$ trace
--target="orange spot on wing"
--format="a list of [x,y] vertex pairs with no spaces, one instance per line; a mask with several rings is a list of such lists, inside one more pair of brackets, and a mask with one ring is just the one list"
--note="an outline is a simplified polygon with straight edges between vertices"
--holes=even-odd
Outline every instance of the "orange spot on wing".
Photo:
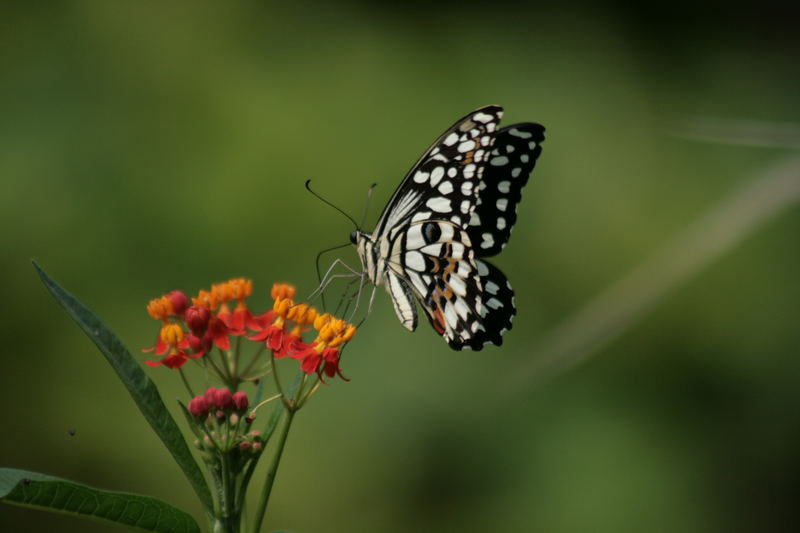
[[436,308],[433,313],[434,318],[435,320],[433,324],[435,330],[441,335],[443,335],[445,331],[445,323],[443,315],[440,309]]

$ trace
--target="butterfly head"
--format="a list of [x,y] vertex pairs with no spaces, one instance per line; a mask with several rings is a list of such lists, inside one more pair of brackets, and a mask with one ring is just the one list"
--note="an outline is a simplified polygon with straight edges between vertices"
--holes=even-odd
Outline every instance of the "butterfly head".
[[353,230],[350,234],[350,241],[353,245],[357,245],[360,231],[358,230]]

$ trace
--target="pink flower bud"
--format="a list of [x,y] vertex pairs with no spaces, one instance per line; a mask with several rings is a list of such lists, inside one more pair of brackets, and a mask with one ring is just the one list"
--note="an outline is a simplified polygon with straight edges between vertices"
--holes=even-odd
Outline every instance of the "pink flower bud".
[[206,390],[205,394],[205,398],[209,407],[215,405],[215,395],[217,390],[218,389],[214,387],[210,387]]
[[219,422],[220,421],[224,420],[225,416],[225,415],[224,411],[220,410],[218,410],[214,413]]
[[183,316],[187,308],[188,303],[188,299],[186,295],[182,292],[178,290],[172,290],[167,296],[171,304],[172,308],[172,314],[179,316]]
[[232,399],[236,410],[240,412],[244,412],[248,408],[249,404],[249,400],[247,395],[244,391],[240,391],[233,394]]
[[218,388],[214,393],[214,405],[220,409],[232,409],[234,406],[233,398],[230,392],[227,388]]
[[253,450],[255,451],[259,451],[263,448],[263,444],[260,442],[254,442],[252,446]]
[[239,416],[235,413],[234,413],[230,415],[229,419],[229,423],[233,426],[234,426],[238,423],[239,419]]
[[242,441],[239,445],[240,450],[245,451],[249,450],[251,447],[252,446],[250,442],[246,441]]
[[197,306],[196,305],[186,309],[184,317],[186,323],[188,327],[196,336],[201,337],[207,330],[211,314],[205,307]]
[[205,397],[203,396],[197,396],[190,401],[188,405],[188,409],[191,414],[195,417],[199,419],[203,418],[207,415],[209,411],[209,407]]

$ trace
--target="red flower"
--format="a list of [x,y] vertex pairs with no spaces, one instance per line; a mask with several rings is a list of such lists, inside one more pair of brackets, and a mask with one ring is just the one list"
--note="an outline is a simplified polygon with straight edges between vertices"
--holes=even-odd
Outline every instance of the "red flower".
[[[285,330],[283,324],[279,325],[277,321],[263,330],[255,336],[247,337],[251,340],[259,342],[266,342],[267,348],[275,352],[281,351],[283,344]],[[281,318],[279,322],[283,322]]]
[[162,340],[160,335],[159,335],[155,344],[155,345],[148,348],[142,349],[142,352],[147,353],[153,352],[156,355],[162,355],[166,353],[169,349],[169,345]]
[[206,334],[215,345],[222,350],[229,350],[230,348],[229,330],[228,329],[222,320],[212,317],[209,323],[209,326]]
[[264,327],[258,317],[254,316],[243,301],[240,301],[232,314],[225,306],[225,312],[219,311],[218,316],[225,324],[229,329],[231,334],[236,335],[244,335],[247,329],[258,331]]
[[323,360],[322,355],[322,350],[324,349],[324,345],[316,342],[309,345],[306,349],[296,353],[294,357],[301,361],[301,370],[307,374],[318,373]]
[[280,351],[275,353],[276,357],[287,357],[298,358],[297,354],[307,349],[309,347],[302,340],[299,326],[285,335],[283,345]]
[[170,354],[158,361],[153,361],[145,360],[145,363],[149,366],[154,367],[162,365],[172,369],[177,369],[183,366],[189,357],[183,350],[175,348]]

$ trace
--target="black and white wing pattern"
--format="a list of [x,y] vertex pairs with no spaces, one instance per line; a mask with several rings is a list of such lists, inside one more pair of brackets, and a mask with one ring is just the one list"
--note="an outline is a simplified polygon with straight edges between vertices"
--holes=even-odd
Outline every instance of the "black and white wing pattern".
[[517,205],[521,199],[522,188],[527,184],[531,172],[541,151],[541,144],[544,139],[544,129],[541,125],[532,123],[521,123],[500,129],[495,136],[492,152],[485,167],[479,187],[478,198],[469,223],[468,233],[478,256],[483,257],[494,256],[506,246],[517,217]]
[[515,311],[513,290],[500,270],[479,258],[497,254],[507,241],[516,218],[516,207],[529,174],[541,150],[544,128],[536,124],[519,124],[498,130],[503,108],[489,105],[474,111],[457,122],[437,139],[407,174],[385,208],[372,235],[356,230],[352,238],[368,276],[375,285],[385,283],[400,322],[408,329],[414,330],[418,322],[413,298],[419,301],[433,327],[455,349],[470,348],[478,351],[487,343],[502,344],[502,333],[510,328]]

